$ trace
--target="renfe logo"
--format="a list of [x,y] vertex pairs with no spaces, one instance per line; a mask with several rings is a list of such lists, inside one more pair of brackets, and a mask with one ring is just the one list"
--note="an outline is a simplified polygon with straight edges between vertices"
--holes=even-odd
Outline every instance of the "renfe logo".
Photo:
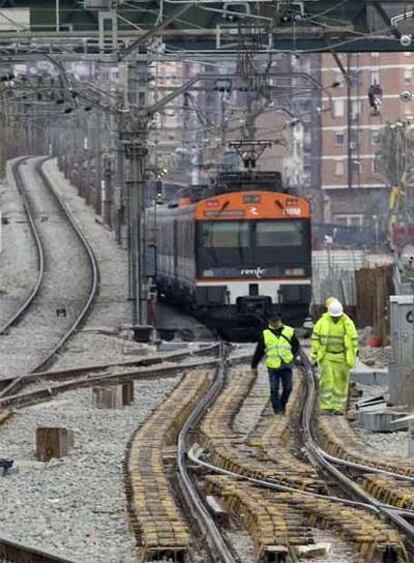
[[259,279],[263,277],[263,275],[266,271],[267,270],[259,266],[256,268],[246,269],[242,269],[241,271],[241,275],[250,276],[255,276]]

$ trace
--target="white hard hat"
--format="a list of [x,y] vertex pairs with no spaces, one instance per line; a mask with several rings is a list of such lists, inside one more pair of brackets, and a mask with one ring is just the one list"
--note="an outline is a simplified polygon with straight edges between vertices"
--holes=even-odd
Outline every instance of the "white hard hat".
[[333,317],[340,317],[343,313],[343,307],[341,303],[337,300],[334,300],[329,303],[328,310],[329,314]]

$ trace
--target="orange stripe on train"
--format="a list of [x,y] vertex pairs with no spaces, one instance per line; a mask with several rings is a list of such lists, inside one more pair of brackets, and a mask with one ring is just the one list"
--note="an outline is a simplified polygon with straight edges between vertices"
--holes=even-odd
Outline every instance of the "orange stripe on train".
[[196,204],[194,216],[199,221],[214,221],[234,219],[254,220],[267,219],[306,219],[310,218],[310,205],[305,199],[286,194],[274,192],[253,191],[245,192],[246,191],[223,194],[206,199]]

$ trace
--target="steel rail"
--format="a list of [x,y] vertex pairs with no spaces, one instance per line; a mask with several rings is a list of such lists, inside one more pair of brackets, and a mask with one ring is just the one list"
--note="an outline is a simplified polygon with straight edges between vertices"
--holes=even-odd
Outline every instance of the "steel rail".
[[3,561],[17,563],[75,563],[74,561],[30,546],[22,544],[4,536],[0,535],[0,561]]
[[17,189],[22,199],[24,209],[28,220],[31,233],[36,249],[38,268],[38,273],[36,281],[30,293],[22,304],[14,314],[0,329],[0,335],[2,335],[11,327],[19,322],[24,316],[38,292],[44,276],[44,253],[42,243],[40,239],[28,200],[23,188],[23,181],[19,171],[20,166],[27,161],[30,157],[22,157],[11,164],[12,173],[15,179]]
[[97,375],[93,377],[86,377],[50,386],[46,386],[32,390],[24,391],[20,393],[0,398],[0,408],[22,406],[53,399],[58,394],[74,389],[95,385],[99,383],[116,384],[131,380],[136,380],[156,379],[172,377],[197,369],[206,368],[215,368],[218,362],[217,358],[207,359],[189,363],[163,367],[155,366],[140,370],[133,370],[115,374],[107,374]]
[[366,503],[351,500],[340,497],[315,493],[301,489],[273,482],[267,479],[261,479],[249,476],[222,468],[218,466],[202,460],[191,450],[188,453],[189,459],[194,463],[207,470],[234,478],[240,481],[245,481],[259,487],[274,490],[278,492],[296,493],[304,496],[321,499],[328,500],[352,507],[368,509],[378,514],[378,510],[370,505]]
[[[45,381],[63,381],[75,377],[79,377],[88,375],[117,367],[120,368],[144,367],[165,362],[174,362],[182,359],[211,354],[217,350],[219,344],[216,343],[212,344],[204,345],[199,348],[194,350],[184,349],[171,352],[145,356],[130,360],[124,360],[116,362],[105,362],[98,364],[92,364],[75,367],[24,374],[21,375],[22,381],[25,385],[29,385],[34,382],[37,383],[40,378]],[[0,380],[0,386],[7,387],[16,377],[11,377]]]
[[[35,169],[41,180],[46,187],[52,194],[77,236],[87,255],[91,270],[90,283],[85,303],[69,329],[65,333],[44,359],[30,371],[36,373],[45,369],[53,363],[56,355],[62,348],[69,339],[85,320],[99,291],[99,272],[96,258],[90,245],[78,226],[70,211],[45,174],[43,170],[43,165],[51,157],[46,157],[37,163]],[[9,385],[0,391],[0,398],[8,395],[18,385],[22,382],[22,376],[17,376]]]
[[366,492],[346,475],[333,466],[328,459],[326,454],[316,443],[313,437],[311,424],[316,400],[316,395],[315,374],[309,359],[302,350],[302,359],[304,368],[307,391],[301,418],[301,427],[304,443],[304,448],[310,461],[316,468],[320,469],[329,474],[343,488],[357,498],[362,499],[363,503],[372,507],[394,524],[410,538],[410,542],[414,543],[414,526],[410,524],[400,515],[402,513],[397,509],[389,508]]
[[47,177],[43,170],[43,166],[50,157],[46,157],[37,165],[36,169],[41,179],[48,189],[53,195],[78,237],[87,254],[92,274],[90,284],[88,295],[85,303],[78,316],[75,320],[70,328],[55,346],[47,358],[32,371],[37,372],[46,369],[53,361],[56,354],[63,346],[67,341],[81,325],[85,320],[99,292],[99,270],[96,257],[92,248],[88,241],[82,232],[72,214],[63,200]]
[[225,469],[209,462],[201,460],[191,449],[188,453],[189,459],[194,463],[207,470],[234,478],[240,481],[246,481],[261,488],[265,488],[281,492],[290,492],[314,498],[332,501],[343,505],[358,508],[363,508],[375,512],[377,515],[379,512],[378,508],[386,508],[407,516],[414,518],[414,510],[396,508],[391,505],[384,503],[379,503],[377,508],[368,503],[350,500],[345,498],[332,495],[326,495],[305,490],[287,485],[284,485],[270,479],[260,479]]
[[322,450],[324,458],[336,465],[344,465],[350,469],[354,469],[359,471],[382,474],[385,475],[403,480],[414,483],[414,477],[401,473],[376,467],[372,465],[368,464],[362,464],[334,456],[330,454],[323,450]]
[[179,433],[177,449],[178,481],[185,500],[194,518],[200,527],[201,531],[206,533],[206,540],[215,558],[214,560],[223,563],[236,563],[237,560],[230,550],[214,521],[204,505],[200,496],[195,486],[187,465],[187,453],[189,445],[189,437],[192,430],[198,422],[201,417],[217,398],[223,388],[225,382],[227,367],[227,362],[221,350],[219,362],[214,380],[208,391],[192,412]]

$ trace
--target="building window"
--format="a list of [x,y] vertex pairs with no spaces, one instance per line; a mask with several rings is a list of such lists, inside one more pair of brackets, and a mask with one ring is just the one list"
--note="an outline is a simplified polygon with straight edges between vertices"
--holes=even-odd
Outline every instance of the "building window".
[[371,134],[371,145],[379,145],[381,136],[380,132],[376,131],[372,131]]
[[352,163],[352,171],[358,174],[361,174],[362,170],[362,162],[358,160],[353,160]]
[[347,215],[335,215],[334,218],[334,222],[340,225],[347,226],[353,226],[360,227],[363,225],[363,221],[364,217],[362,214],[351,214]]
[[352,119],[356,119],[361,113],[362,109],[362,101],[360,100],[352,100],[351,113],[351,115]]
[[334,223],[339,225],[342,226],[347,226],[347,217],[345,216],[335,216],[334,219]]
[[343,145],[344,143],[344,133],[342,132],[335,132],[335,145]]
[[356,86],[357,85],[361,85],[362,81],[362,70],[358,68],[356,69],[352,69],[350,73],[350,77],[352,82],[352,85]]
[[372,171],[374,174],[378,174],[381,173],[380,163],[380,159],[377,155],[372,161],[371,168],[372,166]]
[[379,69],[375,69],[370,72],[370,83],[371,85],[380,83],[380,80]]
[[350,132],[350,148],[353,149],[357,148],[359,143],[359,135],[358,131],[352,130]]
[[333,113],[334,118],[344,117],[344,100],[334,100]]
[[344,174],[344,161],[342,160],[340,161],[335,161],[335,176],[343,176]]
[[349,226],[362,226],[363,224],[363,215],[356,215],[352,216],[349,216]]

